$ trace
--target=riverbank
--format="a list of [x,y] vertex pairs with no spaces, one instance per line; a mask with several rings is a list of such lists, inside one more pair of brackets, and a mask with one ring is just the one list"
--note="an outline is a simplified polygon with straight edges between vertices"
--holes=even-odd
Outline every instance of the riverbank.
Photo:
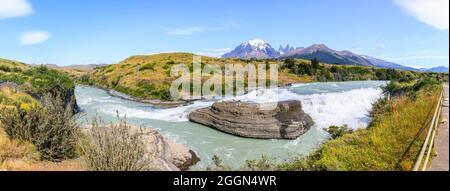
[[110,89],[105,89],[108,93],[109,95],[117,97],[123,99],[131,101],[134,101],[149,104],[162,108],[173,108],[183,106],[185,106],[193,102],[191,101],[164,101],[157,99],[153,99],[151,100],[138,98],[133,96],[129,95]]

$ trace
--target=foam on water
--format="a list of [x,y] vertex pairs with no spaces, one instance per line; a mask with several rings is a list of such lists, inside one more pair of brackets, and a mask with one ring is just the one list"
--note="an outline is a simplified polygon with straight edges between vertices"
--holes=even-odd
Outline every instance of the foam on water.
[[310,114],[318,127],[325,128],[334,125],[348,125],[351,129],[366,128],[370,121],[369,115],[373,104],[375,102],[382,97],[382,93],[381,89],[369,88],[365,89],[359,89],[336,93],[329,93],[299,96],[301,101],[302,101],[303,107],[306,113]]

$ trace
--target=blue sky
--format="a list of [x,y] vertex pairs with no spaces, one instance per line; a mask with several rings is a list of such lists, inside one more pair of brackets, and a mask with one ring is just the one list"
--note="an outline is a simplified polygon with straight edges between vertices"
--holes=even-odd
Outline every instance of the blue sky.
[[19,60],[30,63],[47,63],[61,65],[100,63],[115,63],[131,55],[181,51],[217,56],[248,40],[258,38],[263,39],[276,48],[288,43],[294,46],[307,46],[317,43],[323,43],[334,49],[341,50],[350,50],[360,54],[364,54],[410,66],[427,67],[442,65],[449,66],[448,0],[265,0],[205,0],[179,1],[172,0],[162,1],[134,0],[66,0],[62,1],[48,0],[0,0],[0,57]]

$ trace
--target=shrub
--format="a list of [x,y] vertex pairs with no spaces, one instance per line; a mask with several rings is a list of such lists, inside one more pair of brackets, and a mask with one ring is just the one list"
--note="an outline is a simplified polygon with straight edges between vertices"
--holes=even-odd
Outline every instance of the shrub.
[[59,72],[55,70],[42,66],[38,67],[35,67],[28,70],[23,74],[30,77],[30,81],[32,86],[27,90],[29,94],[36,95],[39,97],[43,96],[45,94],[52,93],[55,97],[57,93],[61,97],[65,97],[70,94],[70,92],[74,90],[75,85],[67,74]]
[[148,70],[154,71],[154,66],[157,64],[153,63],[148,63],[139,68],[139,71],[143,71]]
[[413,86],[413,90],[416,91],[418,91],[424,89],[428,91],[431,90],[436,90],[434,89],[439,88],[439,81],[438,81],[434,78],[430,77],[426,77],[422,79],[421,79]]
[[212,164],[208,165],[206,168],[206,170],[211,171],[229,171],[234,170],[231,167],[224,165],[224,163],[222,159],[217,155],[214,155],[212,158]]
[[81,149],[90,170],[99,171],[141,171],[152,170],[151,165],[151,157],[147,156],[144,143],[142,139],[142,132],[135,132],[131,130],[129,125],[123,120],[119,120],[119,124],[102,125],[98,119],[94,119],[90,128],[89,137],[88,142],[81,145]]
[[112,80],[111,85],[113,88],[117,86],[119,83],[121,79],[121,76],[118,76],[116,77]]
[[17,104],[14,109],[3,109],[0,113],[0,123],[2,123],[5,131],[9,138],[12,139],[31,142],[36,148],[40,154],[41,159],[58,162],[62,160],[73,158],[77,156],[77,141],[80,135],[79,132],[79,128],[73,115],[72,108],[64,103],[63,99],[58,94],[56,97],[50,94],[46,94],[41,101],[44,106],[37,106],[25,109],[20,106],[20,104]]
[[351,133],[354,131],[346,126],[348,125],[340,126],[335,126],[333,125],[326,129],[325,130],[330,134],[332,139],[335,139],[341,137],[346,134]]
[[262,159],[252,160],[248,160],[246,161],[244,166],[241,167],[241,170],[248,171],[274,171],[278,170],[278,166],[275,160],[275,158],[272,158],[264,155],[260,158]]

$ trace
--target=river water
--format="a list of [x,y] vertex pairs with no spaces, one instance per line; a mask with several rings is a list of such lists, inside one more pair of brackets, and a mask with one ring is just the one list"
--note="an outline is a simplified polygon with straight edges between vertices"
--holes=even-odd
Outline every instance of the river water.
[[212,156],[217,155],[221,157],[228,166],[239,167],[248,159],[257,159],[264,155],[277,158],[281,160],[300,155],[307,155],[325,141],[329,136],[323,129],[333,125],[347,125],[352,129],[365,128],[370,122],[369,113],[374,102],[382,97],[382,91],[380,87],[387,83],[383,81],[357,81],[355,82],[343,82],[321,83],[295,84],[291,87],[276,90],[254,91],[246,95],[235,98],[242,101],[255,102],[268,102],[277,100],[301,100],[304,111],[313,117],[315,125],[305,134],[295,140],[263,140],[242,138],[226,134],[211,128],[189,122],[186,115],[193,110],[211,106],[213,101],[197,101],[191,105],[168,109],[160,109],[147,104],[125,100],[108,95],[106,91],[92,87],[80,86],[76,87],[75,91],[77,102],[84,114],[82,121],[86,123],[96,115],[106,122],[113,122],[117,120],[117,114],[126,118],[128,123],[134,125],[154,128],[168,138],[187,146],[198,154],[202,161],[192,169],[201,169],[210,164]]

